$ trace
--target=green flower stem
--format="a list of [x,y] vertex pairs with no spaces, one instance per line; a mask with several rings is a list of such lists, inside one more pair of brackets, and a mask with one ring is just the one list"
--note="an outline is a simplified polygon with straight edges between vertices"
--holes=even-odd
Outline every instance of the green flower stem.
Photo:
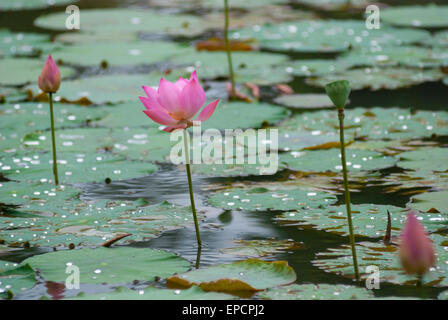
[[350,193],[348,184],[348,180],[346,162],[345,146],[344,137],[344,108],[338,108],[338,114],[340,133],[340,142],[341,158],[343,171],[343,175],[345,194],[345,199],[347,214],[349,229],[349,236],[352,252],[355,275],[356,280],[359,280],[359,275],[357,259],[355,244],[355,240],[352,221],[351,210]]
[[189,142],[189,135],[186,129],[185,128],[183,133],[185,152],[186,168],[188,180],[190,196],[191,206],[194,219],[196,233],[198,245],[199,247],[203,245],[201,240],[199,226],[196,211],[194,199],[193,187],[192,182],[190,166],[189,147],[188,140]]
[[227,56],[229,71],[230,78],[232,89],[232,97],[236,97],[235,88],[235,83],[234,79],[233,66],[231,54],[231,50],[228,36],[229,26],[229,13],[228,0],[224,0],[225,19],[224,36],[225,43]]
[[53,94],[49,92],[49,103],[50,107],[51,123],[52,143],[53,153],[53,171],[55,180],[55,184],[58,185],[59,184],[58,175],[57,160],[56,149],[55,134],[54,121],[53,102]]
[[195,268],[198,269],[199,269],[200,265],[200,261],[201,257],[202,246],[198,246],[197,253]]

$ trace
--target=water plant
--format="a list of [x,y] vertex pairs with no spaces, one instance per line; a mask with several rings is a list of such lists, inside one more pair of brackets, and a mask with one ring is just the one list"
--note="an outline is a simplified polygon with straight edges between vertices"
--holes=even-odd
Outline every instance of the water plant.
[[49,100],[51,123],[52,140],[53,158],[53,171],[56,185],[59,185],[57,162],[57,153],[56,149],[54,120],[53,103],[53,94],[57,92],[60,86],[61,80],[61,76],[60,71],[58,67],[50,54],[47,59],[40,75],[38,79],[38,85],[41,90],[49,95]]
[[230,82],[231,80],[231,97],[236,97],[236,92],[232,61],[231,50],[229,39],[229,11],[228,0],[224,0],[224,9],[225,19],[224,34],[224,38],[225,44],[228,63]]
[[151,87],[143,86],[143,89],[148,97],[139,97],[145,108],[144,113],[155,122],[165,126],[164,131],[171,132],[182,128],[185,151],[185,161],[188,181],[190,196],[191,207],[194,219],[196,233],[198,245],[202,246],[195,204],[190,165],[190,150],[188,141],[190,137],[187,129],[193,125],[193,121],[199,121],[202,122],[208,120],[214,112],[220,100],[218,99],[212,102],[202,109],[198,116],[194,119],[193,118],[204,104],[206,100],[206,95],[198,80],[195,70],[189,79],[180,78],[177,82],[173,83],[162,78],[161,79],[157,90]]
[[352,251],[353,262],[356,280],[359,280],[359,273],[356,253],[355,242],[351,212],[350,193],[348,183],[347,165],[345,149],[344,128],[344,109],[351,91],[349,81],[344,80],[328,83],[325,88],[328,95],[336,107],[338,112],[340,139],[340,147],[342,166],[344,186],[345,200],[348,222],[350,243]]

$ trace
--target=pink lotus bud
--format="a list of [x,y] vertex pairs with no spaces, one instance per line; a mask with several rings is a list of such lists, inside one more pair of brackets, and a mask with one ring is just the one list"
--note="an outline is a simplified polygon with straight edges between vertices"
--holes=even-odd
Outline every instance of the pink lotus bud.
[[39,87],[43,92],[50,93],[56,93],[60,87],[61,77],[59,68],[53,60],[50,54],[47,59],[40,75],[38,79],[38,83]]
[[404,229],[401,236],[400,253],[401,262],[404,269],[408,274],[416,274],[421,276],[427,272],[431,266],[433,266],[435,262],[435,255],[432,242],[426,234],[423,226],[417,219],[412,210],[408,215]]
[[192,121],[206,121],[214,112],[219,101],[218,99],[205,106],[195,120],[192,119],[203,105],[206,99],[205,93],[203,89],[200,85],[195,70],[189,79],[184,79],[180,77],[178,81],[173,83],[162,78],[160,82],[157,90],[151,87],[142,86],[148,97],[139,97],[146,109],[143,112],[155,122],[167,126],[164,130],[169,132],[176,129],[182,129],[191,126]]

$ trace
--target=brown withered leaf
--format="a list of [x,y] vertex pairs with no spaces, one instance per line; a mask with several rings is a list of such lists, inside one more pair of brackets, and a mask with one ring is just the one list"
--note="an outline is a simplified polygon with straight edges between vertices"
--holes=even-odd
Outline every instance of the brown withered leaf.
[[[198,52],[203,50],[208,51],[226,51],[226,47],[225,40],[222,38],[212,37],[207,40],[196,42],[196,48]],[[230,43],[230,51],[252,51],[254,48],[250,43],[254,41],[248,40],[230,40],[229,45]]]

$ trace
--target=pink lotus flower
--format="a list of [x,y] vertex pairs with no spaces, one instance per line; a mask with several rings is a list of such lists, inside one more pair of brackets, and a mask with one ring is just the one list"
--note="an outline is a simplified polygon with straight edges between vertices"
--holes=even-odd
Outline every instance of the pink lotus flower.
[[38,83],[39,87],[43,92],[50,93],[56,93],[60,87],[61,79],[60,71],[58,67],[52,58],[51,53],[47,59],[40,75],[38,79]]
[[432,242],[426,234],[424,228],[418,220],[412,211],[408,215],[404,229],[401,236],[400,251],[400,256],[402,265],[407,274],[416,274],[421,276],[427,272],[431,266],[433,266],[435,262],[435,255]]
[[148,97],[139,97],[146,109],[143,112],[154,121],[159,124],[167,126],[164,130],[170,132],[176,129],[183,129],[192,126],[192,121],[205,121],[209,119],[216,109],[219,99],[216,100],[207,105],[194,120],[192,119],[205,102],[206,98],[204,90],[200,85],[195,70],[189,79],[180,78],[175,84],[162,78],[160,82],[157,90],[147,86],[142,86]]

